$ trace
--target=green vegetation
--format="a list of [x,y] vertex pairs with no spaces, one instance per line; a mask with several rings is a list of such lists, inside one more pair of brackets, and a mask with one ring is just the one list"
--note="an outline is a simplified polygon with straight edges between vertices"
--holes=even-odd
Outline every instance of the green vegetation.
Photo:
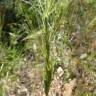
[[[96,71],[96,37],[96,0],[14,0],[1,0],[0,3],[0,96],[5,96],[4,93],[5,92],[3,86],[2,81],[6,78],[11,78],[11,76],[16,76],[16,70],[20,69],[25,64],[24,61],[28,62],[28,54],[35,54],[34,58],[33,59],[35,65],[39,65],[43,62],[40,61],[42,57],[43,61],[44,65],[43,64],[44,72],[43,71],[44,91],[46,95],[46,96],[50,96],[47,94],[50,92],[50,88],[56,72],[59,66],[62,66],[64,70],[63,79],[64,84],[75,78],[77,81],[76,90],[75,88],[74,96],[95,96],[96,94],[96,75],[95,77]],[[27,58],[26,60],[24,59]],[[86,81],[89,80],[88,82]]]

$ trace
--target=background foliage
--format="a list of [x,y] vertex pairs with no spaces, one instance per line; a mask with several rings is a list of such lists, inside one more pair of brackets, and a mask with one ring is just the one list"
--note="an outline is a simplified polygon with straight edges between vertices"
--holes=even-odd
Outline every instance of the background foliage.
[[[41,56],[43,59],[44,63],[43,68],[44,66],[44,84],[45,92],[46,96],[48,96],[48,91],[49,93],[51,83],[53,79],[55,71],[56,71],[59,66],[63,66],[65,71],[66,71],[64,75],[64,82],[68,82],[68,80],[75,78],[76,78],[78,83],[75,91],[74,96],[95,96],[94,93],[89,90],[82,88],[84,87],[80,80],[83,82],[85,76],[87,77],[86,78],[91,75],[93,79],[90,81],[90,85],[93,89],[96,87],[96,83],[95,78],[96,80],[95,72],[96,60],[96,5],[96,0],[14,0],[1,0],[0,3],[1,7],[0,8],[0,77],[2,82],[3,78],[10,77],[10,75],[15,75],[14,71],[15,73],[16,68],[21,67],[23,61],[21,61],[31,53],[32,55],[35,54],[36,61],[34,58],[35,64],[41,63],[40,60]],[[4,93],[2,89],[2,86],[0,86],[0,93]],[[6,35],[2,35],[3,32]],[[7,39],[5,38],[8,37]]]

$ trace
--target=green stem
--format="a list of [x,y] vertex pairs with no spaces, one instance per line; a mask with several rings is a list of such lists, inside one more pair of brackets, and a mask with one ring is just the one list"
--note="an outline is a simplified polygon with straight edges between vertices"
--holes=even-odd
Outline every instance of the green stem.
[[48,94],[50,86],[52,79],[52,66],[50,60],[50,39],[49,41],[50,37],[50,33],[48,29],[48,20],[46,17],[44,22],[45,24],[45,44],[46,56],[46,60],[45,73],[45,77],[44,81],[45,87],[45,92],[46,96],[48,96]]

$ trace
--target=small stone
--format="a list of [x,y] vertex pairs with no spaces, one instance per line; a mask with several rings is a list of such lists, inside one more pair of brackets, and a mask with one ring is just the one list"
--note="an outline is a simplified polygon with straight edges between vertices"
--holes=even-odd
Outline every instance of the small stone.
[[80,58],[82,60],[87,58],[87,54],[85,53],[81,55]]
[[57,74],[58,73],[60,77],[64,74],[64,72],[62,68],[63,67],[59,67],[57,70]]
[[26,96],[26,95],[28,92],[27,88],[26,88],[23,86],[22,85],[20,89],[18,89],[18,95],[25,96]]

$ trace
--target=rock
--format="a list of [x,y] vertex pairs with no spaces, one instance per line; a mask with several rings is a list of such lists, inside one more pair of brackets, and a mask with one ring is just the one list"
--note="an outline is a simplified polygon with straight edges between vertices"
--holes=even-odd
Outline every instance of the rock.
[[62,67],[58,67],[57,72],[60,77],[64,74],[64,69],[63,71]]
[[87,54],[85,53],[83,54],[81,54],[80,59],[82,60],[87,58]]
[[21,96],[29,96],[29,92],[28,92],[27,88],[26,88],[23,86],[21,86],[19,90],[18,88],[18,95]]
[[64,89],[64,94],[62,95],[67,96],[72,96],[73,89],[75,88],[76,84],[76,79],[71,80],[68,84],[67,82],[64,86],[65,91]]

